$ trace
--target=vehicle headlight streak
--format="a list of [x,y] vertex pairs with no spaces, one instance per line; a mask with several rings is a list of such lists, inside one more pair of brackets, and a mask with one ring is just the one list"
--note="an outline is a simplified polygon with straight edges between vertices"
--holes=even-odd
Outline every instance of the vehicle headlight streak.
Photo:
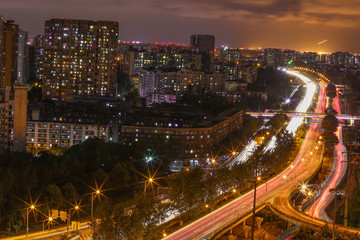
[[[302,113],[306,113],[311,104],[314,95],[316,90],[316,84],[315,84],[308,78],[298,73],[293,71],[285,70],[288,74],[296,76],[306,84],[306,93],[303,99],[296,109],[296,112]],[[294,135],[295,135],[296,131],[301,124],[302,124],[304,117],[298,116],[291,118],[287,127],[286,126],[286,130]],[[265,149],[265,151],[268,151],[274,149],[276,142],[276,138],[274,135],[271,140],[268,144]]]
[[[309,107],[316,90],[316,85],[308,78],[294,71],[284,70],[286,72],[297,77],[301,80],[306,84],[307,90],[305,96],[301,102],[296,108],[296,112],[301,112],[305,113]],[[238,155],[234,159],[229,165],[231,168],[235,164],[247,161],[251,154],[255,151],[256,145],[255,140],[251,140],[243,151]],[[290,121],[286,129],[286,130],[294,135],[298,127],[302,124],[304,117],[293,117]],[[276,137],[274,135],[266,147],[266,151],[272,150],[275,146],[276,141]],[[298,86],[295,90],[296,91],[298,90]],[[261,129],[264,127],[260,128]]]

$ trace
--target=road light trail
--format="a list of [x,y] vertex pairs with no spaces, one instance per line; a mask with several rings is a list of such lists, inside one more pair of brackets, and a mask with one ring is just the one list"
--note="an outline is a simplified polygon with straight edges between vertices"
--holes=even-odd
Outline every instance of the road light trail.
[[[323,184],[324,185],[315,203],[310,207],[309,211],[309,215],[312,217],[321,219],[327,221],[332,222],[332,221],[327,214],[325,210],[328,205],[332,202],[334,198],[334,194],[330,193],[330,188],[337,188],[341,183],[341,182],[345,176],[346,171],[348,162],[347,161],[346,147],[343,144],[342,133],[342,129],[340,125],[336,132],[336,136],[338,137],[339,141],[335,148],[335,152],[333,168],[330,174]],[[333,108],[340,114],[341,110],[339,98],[337,93],[336,99],[335,97],[333,104]]]
[[[314,157],[315,153],[314,145],[319,134],[318,129],[318,124],[312,124],[306,135],[302,145],[293,163],[293,168],[289,167],[284,170],[283,172],[261,185],[257,189],[257,206],[264,204],[272,200],[282,192],[286,192],[289,190],[289,186],[293,186],[307,179],[312,175],[314,170],[318,167],[320,161],[315,161]],[[216,231],[225,227],[251,211],[251,207],[253,202],[253,190],[237,198],[211,213],[195,221],[164,238],[168,240],[197,240],[203,237],[210,237],[212,231]],[[323,89],[319,95],[317,111],[319,110],[324,101]],[[314,155],[308,154],[313,151]],[[214,222],[215,229],[213,229],[213,220]]]
[[[294,71],[284,70],[289,74],[298,77],[302,81],[303,81],[307,89],[305,96],[301,102],[296,108],[296,112],[301,112],[305,113],[310,105],[316,90],[316,85],[308,78]],[[246,162],[254,151],[256,147],[256,143],[255,140],[251,140],[250,142],[244,149],[241,153],[237,155],[229,165],[231,167],[236,164]],[[304,117],[293,117],[290,121],[286,129],[286,130],[294,135],[297,129],[302,123]],[[276,142],[276,138],[277,137],[273,136],[268,144],[267,143],[266,151],[272,150],[275,146]],[[293,95],[297,91],[298,87],[290,94]]]
[[[310,79],[294,71],[285,70],[288,74],[293,75],[297,77],[302,81],[303,81],[307,89],[306,93],[303,99],[296,109],[296,112],[303,113],[307,112],[308,108],[309,108],[314,95],[316,90],[316,84],[312,83]],[[292,117],[288,125],[285,130],[294,135],[299,126],[302,124],[304,117],[298,116],[300,117]],[[270,141],[267,145],[265,149],[265,151],[269,151],[275,148],[276,144],[276,138],[277,137],[273,136]]]

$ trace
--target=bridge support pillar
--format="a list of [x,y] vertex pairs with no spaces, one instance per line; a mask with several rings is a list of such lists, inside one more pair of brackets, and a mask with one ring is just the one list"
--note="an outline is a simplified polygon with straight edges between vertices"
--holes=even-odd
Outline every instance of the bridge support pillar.
[[228,236],[228,240],[236,240],[238,238],[236,236],[230,235]]
[[255,218],[257,225],[257,229],[260,230],[261,226],[262,221],[263,223],[263,218],[259,217],[257,217]]
[[248,238],[248,235],[251,228],[249,227],[251,226],[248,226],[244,225],[243,227],[244,233],[244,237],[247,238]]

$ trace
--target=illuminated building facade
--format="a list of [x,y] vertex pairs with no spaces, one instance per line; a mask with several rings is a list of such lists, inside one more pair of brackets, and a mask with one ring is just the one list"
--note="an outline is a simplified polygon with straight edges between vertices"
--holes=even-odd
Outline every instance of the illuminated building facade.
[[36,36],[33,41],[33,45],[35,49],[34,54],[34,68],[35,78],[38,83],[42,83],[43,82],[44,68],[43,69],[44,61],[44,37],[41,35],[37,36]]
[[115,77],[118,36],[118,22],[112,21],[95,21],[63,19],[51,19],[45,21],[44,50],[44,60],[43,93],[43,97],[61,100],[67,95],[85,95],[116,96],[116,81]]
[[4,88],[7,86],[13,86],[17,81],[17,76],[18,54],[18,36],[19,26],[13,21],[0,19],[0,32],[2,32],[1,46],[0,47],[1,53],[0,58],[1,56],[0,65],[1,63],[0,70],[0,87]]
[[182,158],[188,161],[193,160],[205,160],[205,158],[211,157],[211,147],[219,142],[230,134],[242,124],[243,118],[243,111],[239,112],[232,110],[221,116],[216,117],[212,119],[205,116],[189,112],[178,112],[173,114],[169,112],[161,113],[159,117],[152,115],[145,117],[140,117],[137,113],[137,121],[131,120],[121,126],[122,141],[127,144],[131,144],[135,142],[141,142],[152,149],[163,145],[170,141],[175,142]]
[[25,150],[25,140],[27,113],[27,98],[28,88],[24,86],[7,86],[4,88],[0,88],[0,152],[6,149],[13,151],[21,151]]
[[18,57],[17,62],[18,60],[17,67],[17,79],[16,84],[18,85],[22,85],[22,86],[28,83],[29,77],[29,70],[30,72],[29,66],[30,62],[29,61],[29,41],[28,34],[27,32],[22,30],[23,29],[19,29],[18,34]]
[[109,140],[109,125],[89,124],[76,123],[56,122],[27,121],[26,138],[26,148],[29,150],[33,148],[43,149],[47,149],[53,147],[62,147],[67,148],[72,146],[83,142],[89,138],[96,137],[102,139],[106,141]]

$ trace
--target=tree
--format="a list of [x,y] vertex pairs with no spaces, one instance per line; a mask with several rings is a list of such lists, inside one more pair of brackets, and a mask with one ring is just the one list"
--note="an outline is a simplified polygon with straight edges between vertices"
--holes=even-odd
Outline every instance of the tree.
[[326,90],[326,95],[330,98],[335,98],[336,96],[336,87],[335,85],[330,83],[330,84],[327,85]]
[[207,194],[205,193],[205,189],[206,185],[201,181],[204,179],[205,173],[203,169],[199,168],[195,168],[189,171],[182,171],[174,175],[167,180],[170,191],[169,195],[171,200],[177,204],[181,211],[185,211],[185,210],[189,212],[189,214],[196,215],[197,213],[195,210],[190,212],[194,207],[205,202],[205,198]]
[[131,172],[133,168],[132,163],[130,162],[122,162],[115,164],[112,169],[109,173],[110,180],[114,188],[121,189],[127,189],[132,182],[132,176]]
[[123,68],[123,64],[118,64],[117,67],[117,78],[118,90],[118,94],[123,97],[123,96],[127,96],[130,91],[131,87],[131,85],[130,78],[128,73],[124,72]]
[[329,114],[327,114],[323,120],[322,123],[322,128],[326,129],[324,130],[330,132],[335,132],[337,129],[339,122],[335,115]]
[[64,198],[65,199],[71,203],[75,204],[75,202],[78,203],[80,199],[79,194],[77,190],[74,186],[73,184],[69,182],[62,186],[62,190]]
[[47,186],[46,191],[46,196],[45,198],[47,203],[49,207],[49,209],[59,209],[63,207],[64,207],[64,198],[60,189],[56,184],[51,184]]
[[159,223],[165,219],[166,215],[167,206],[152,198],[145,198],[141,193],[135,194],[134,199],[125,203],[121,203],[112,208],[110,203],[106,201],[102,203],[99,209],[99,215],[101,218],[101,222],[95,227],[93,235],[93,240],[114,239],[142,240],[146,235],[146,239],[155,239],[159,234],[155,228]]

